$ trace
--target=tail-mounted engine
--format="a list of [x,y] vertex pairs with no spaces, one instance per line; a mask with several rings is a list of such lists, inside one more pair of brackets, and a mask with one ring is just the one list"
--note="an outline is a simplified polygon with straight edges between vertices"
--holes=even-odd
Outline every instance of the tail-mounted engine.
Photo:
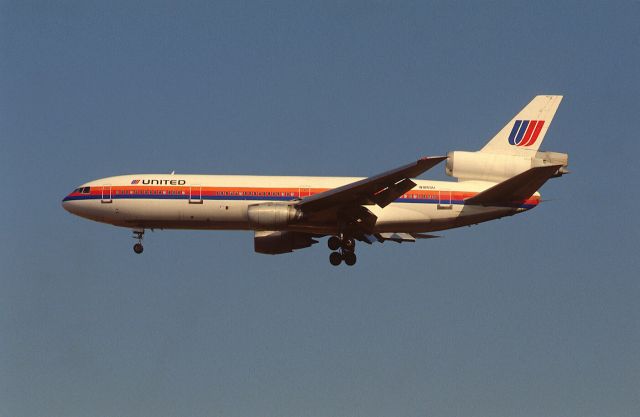
[[536,152],[533,156],[521,155],[513,155],[483,152],[452,151],[448,153],[445,171],[447,175],[463,180],[478,180],[500,182],[519,174],[534,167],[553,165],[563,165],[554,176],[560,176],[568,172],[566,168],[568,164],[568,154],[553,152]]

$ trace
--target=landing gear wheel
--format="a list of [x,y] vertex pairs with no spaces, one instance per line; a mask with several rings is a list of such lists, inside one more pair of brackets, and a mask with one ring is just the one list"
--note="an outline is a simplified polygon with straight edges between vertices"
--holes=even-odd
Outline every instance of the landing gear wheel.
[[336,236],[331,236],[328,241],[328,247],[333,251],[334,251],[338,250],[341,246],[341,240]]
[[133,247],[133,249],[136,254],[140,254],[142,253],[144,249],[142,243],[142,242],[144,235],[144,229],[136,229],[132,231],[133,233],[133,238],[137,240],[137,242]]
[[346,265],[351,266],[353,266],[356,262],[357,259],[355,253],[353,252],[344,252],[343,254],[343,258]]
[[334,266],[339,266],[342,261],[342,254],[338,252],[332,252],[330,255],[329,259],[331,264]]
[[140,243],[136,243],[133,247],[133,249],[136,254],[140,254],[142,253],[144,249],[142,244]]
[[341,243],[341,246],[343,250],[353,252],[355,248],[355,240],[352,238],[344,238]]

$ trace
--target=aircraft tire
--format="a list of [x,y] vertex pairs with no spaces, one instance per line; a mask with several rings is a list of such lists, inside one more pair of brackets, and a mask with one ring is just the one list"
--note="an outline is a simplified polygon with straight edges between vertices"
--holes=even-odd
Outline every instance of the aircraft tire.
[[336,236],[331,236],[328,241],[327,243],[330,250],[335,251],[339,249],[341,245],[341,243],[340,239]]
[[140,254],[142,253],[144,249],[142,244],[140,243],[136,243],[133,247],[133,249],[136,254]]
[[353,252],[355,248],[355,240],[352,238],[344,238],[341,243],[342,248],[343,250]]
[[334,266],[339,266],[342,261],[342,254],[338,252],[332,252],[330,255],[329,259],[331,264]]
[[357,258],[354,252],[345,252],[343,255],[344,260],[345,264],[349,266],[353,266],[356,263],[357,259]]

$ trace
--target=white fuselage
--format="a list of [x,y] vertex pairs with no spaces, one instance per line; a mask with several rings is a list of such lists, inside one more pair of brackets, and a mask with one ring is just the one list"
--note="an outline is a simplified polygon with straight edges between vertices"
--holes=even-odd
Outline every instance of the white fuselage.
[[[63,207],[72,213],[93,220],[127,228],[251,230],[255,229],[248,220],[248,206],[268,202],[291,203],[312,195],[357,181],[362,178],[344,177],[241,176],[140,174],[111,177],[87,182],[63,199]],[[535,207],[539,201],[538,193],[520,205],[508,207],[489,207],[464,204],[464,200],[494,185],[492,182],[476,181],[456,182],[413,180],[417,184],[414,188],[384,208],[374,205],[365,206],[377,217],[375,232],[426,232],[447,229],[481,222],[509,215]],[[334,221],[306,221],[304,218],[277,229],[330,235],[338,232]]]

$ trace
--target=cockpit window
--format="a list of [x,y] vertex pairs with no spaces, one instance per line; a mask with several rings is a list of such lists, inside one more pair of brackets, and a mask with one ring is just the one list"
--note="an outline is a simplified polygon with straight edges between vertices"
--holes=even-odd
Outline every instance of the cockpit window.
[[74,193],[86,194],[90,194],[90,187],[81,187],[74,190]]

